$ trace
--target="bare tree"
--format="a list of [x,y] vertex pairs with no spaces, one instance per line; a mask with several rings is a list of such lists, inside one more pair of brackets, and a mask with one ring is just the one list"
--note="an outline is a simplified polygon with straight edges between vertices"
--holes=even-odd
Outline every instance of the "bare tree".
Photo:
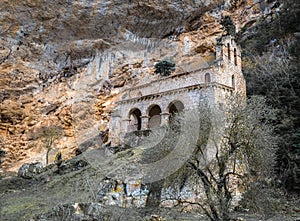
[[[205,125],[209,125],[210,135],[213,144],[214,156],[212,160],[203,166],[203,160],[208,157],[205,152],[208,140],[206,136],[200,136],[195,153],[188,164],[196,173],[202,182],[206,198],[203,202],[196,202],[204,211],[211,221],[229,221],[232,197],[231,184],[232,180],[237,179],[245,180],[245,178],[252,174],[256,176],[261,176],[267,172],[272,170],[272,163],[275,157],[273,157],[275,142],[272,136],[272,128],[269,124],[274,116],[274,112],[265,103],[265,99],[261,97],[252,97],[246,106],[245,100],[236,95],[228,99],[227,104],[221,107],[216,111],[210,112],[212,118],[201,117],[201,119],[208,119]],[[238,165],[243,165],[248,171],[240,171]],[[212,120],[218,118],[222,119],[222,115],[224,120]],[[202,115],[206,111],[201,111]]]
[[49,161],[49,153],[52,149],[54,145],[55,141],[56,141],[62,137],[64,133],[61,127],[54,125],[50,126],[45,126],[41,127],[37,133],[37,137],[41,139],[41,140],[44,144],[46,149],[47,149],[46,156],[46,165],[48,165]]
[[276,129],[276,133],[279,138],[277,154],[277,161],[276,170],[280,182],[288,191],[299,191],[300,183],[300,165],[299,161],[300,153],[299,143],[300,121],[300,93],[299,56],[291,53],[293,51],[298,51],[298,41],[292,37],[288,37],[281,41],[279,41],[281,46],[274,47],[269,51],[261,55],[257,54],[250,55],[245,61],[244,72],[247,84],[247,94],[252,95],[263,95],[272,106],[277,109]]

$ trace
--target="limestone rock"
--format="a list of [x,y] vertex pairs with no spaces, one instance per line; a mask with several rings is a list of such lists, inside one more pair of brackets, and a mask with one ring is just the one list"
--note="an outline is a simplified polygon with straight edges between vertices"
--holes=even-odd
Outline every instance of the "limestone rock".
[[19,169],[18,174],[18,176],[27,179],[31,179],[35,177],[38,174],[42,173],[44,169],[42,163],[38,162],[36,163],[32,163],[30,164],[26,163],[22,165]]
[[52,124],[60,126],[64,129],[65,135],[54,147],[64,151],[63,155],[67,160],[75,154],[75,149],[87,140],[107,129],[114,103],[122,97],[121,90],[158,78],[154,73],[154,63],[168,57],[172,57],[177,65],[176,73],[185,71],[196,64],[198,60],[209,62],[211,58],[211,49],[215,48],[216,40],[223,32],[220,25],[222,15],[231,15],[239,31],[244,25],[251,26],[263,14],[263,10],[271,8],[266,5],[261,9],[255,6],[251,7],[252,1],[225,1],[224,6],[217,0],[207,1],[177,0],[151,0],[113,1],[105,0],[101,1],[57,0],[52,1],[38,0],[14,1],[2,0],[0,11],[0,134],[4,138],[5,142],[2,148],[7,154],[3,161],[1,170],[17,171],[23,163],[43,158],[44,149],[40,148],[40,141],[30,139],[32,133],[41,126]]

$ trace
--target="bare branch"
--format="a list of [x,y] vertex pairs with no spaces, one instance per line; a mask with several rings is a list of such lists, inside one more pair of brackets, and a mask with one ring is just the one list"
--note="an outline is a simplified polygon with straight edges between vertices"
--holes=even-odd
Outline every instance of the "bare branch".
[[8,28],[0,33],[0,36],[4,35],[4,34],[10,30],[14,25],[14,23],[12,23]]

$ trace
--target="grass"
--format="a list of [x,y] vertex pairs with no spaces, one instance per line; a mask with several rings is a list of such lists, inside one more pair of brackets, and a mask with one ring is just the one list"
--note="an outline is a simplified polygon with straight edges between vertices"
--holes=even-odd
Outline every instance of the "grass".
[[[17,221],[28,220],[36,215],[48,213],[55,207],[62,204],[69,205],[70,208],[75,203],[85,202],[86,203],[97,202],[97,195],[98,187],[102,180],[108,177],[114,179],[118,179],[121,177],[128,177],[131,171],[133,176],[140,173],[136,168],[136,163],[140,163],[145,156],[150,157],[157,157],[160,148],[154,150],[140,147],[131,150],[127,150],[111,156],[106,157],[102,156],[91,159],[99,162],[94,168],[93,163],[77,171],[72,171],[62,175],[54,174],[49,174],[48,180],[43,179],[35,180],[27,180],[15,177],[8,179],[4,179],[0,180],[0,221]],[[128,209],[113,207],[104,207],[107,208],[106,214],[111,213],[110,217],[119,217],[121,213],[126,214],[131,214],[131,219],[134,213],[141,217],[137,220],[146,220],[142,214],[146,211],[148,215],[154,214],[144,209]],[[161,209],[155,213],[163,217],[173,217],[167,220],[190,220],[202,214],[197,213],[191,214],[178,214],[176,207],[174,211]],[[184,176],[187,175],[184,171],[178,171],[178,174],[175,174],[167,181],[171,187],[174,180],[177,184],[181,179],[184,180]],[[259,215],[256,213],[246,220],[256,220]],[[239,218],[248,214],[238,214]],[[77,159],[84,159],[83,155]],[[203,217],[201,220],[205,220]]]
[[31,197],[19,197],[9,198],[11,199],[6,198],[5,201],[4,205],[1,205],[0,216],[0,220],[26,220],[30,219],[33,215],[36,215],[40,213],[47,212],[48,210],[45,203],[44,203],[39,199],[33,196]]

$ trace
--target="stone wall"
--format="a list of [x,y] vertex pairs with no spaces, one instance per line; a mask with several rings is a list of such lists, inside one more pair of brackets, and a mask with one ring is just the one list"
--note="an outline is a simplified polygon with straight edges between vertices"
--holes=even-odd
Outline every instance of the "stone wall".
[[[155,125],[163,125],[168,123],[170,115],[170,105],[178,102],[183,105],[184,109],[191,109],[197,107],[201,99],[206,99],[210,105],[214,105],[220,102],[224,102],[226,97],[234,92],[246,95],[245,81],[241,70],[241,54],[240,49],[231,36],[224,36],[218,43],[216,50],[216,60],[208,67],[198,69],[188,72],[180,73],[166,77],[161,77],[158,79],[127,89],[123,91],[122,99],[115,103],[117,106],[111,116],[110,129],[110,137],[112,142],[112,146],[116,146],[121,145],[126,133],[136,130],[147,130]],[[159,108],[161,112],[156,114],[156,119],[149,113],[156,104]],[[139,111],[139,116],[131,116],[135,109]]]

